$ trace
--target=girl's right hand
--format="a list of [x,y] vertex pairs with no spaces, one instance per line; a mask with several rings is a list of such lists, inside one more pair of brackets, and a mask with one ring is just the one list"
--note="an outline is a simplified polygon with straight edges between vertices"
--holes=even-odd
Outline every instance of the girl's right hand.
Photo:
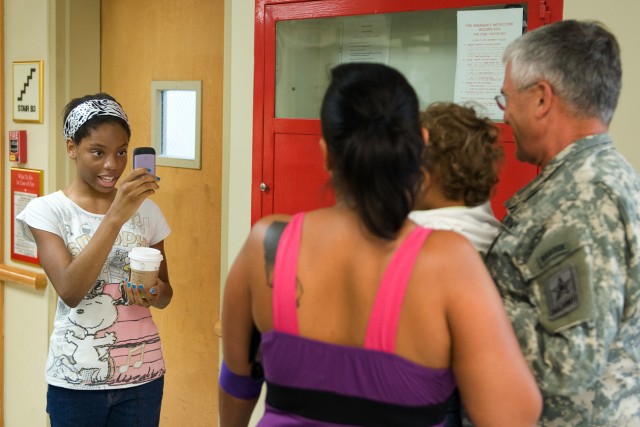
[[133,170],[125,177],[120,182],[116,196],[107,214],[108,215],[116,215],[123,223],[133,216],[145,199],[154,194],[159,187],[156,177],[150,173],[144,168],[138,168]]

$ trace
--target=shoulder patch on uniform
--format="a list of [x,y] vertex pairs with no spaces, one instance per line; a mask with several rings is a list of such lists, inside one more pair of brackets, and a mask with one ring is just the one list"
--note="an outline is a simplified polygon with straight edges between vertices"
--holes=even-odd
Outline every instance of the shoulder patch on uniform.
[[544,284],[545,293],[548,307],[548,312],[549,320],[554,320],[574,311],[580,306],[580,302],[579,279],[572,264],[563,268],[548,278]]
[[555,245],[545,251],[543,254],[539,256],[538,261],[539,266],[542,268],[546,265],[548,261],[552,260],[554,257],[568,253],[569,249],[568,245],[564,243],[559,244]]

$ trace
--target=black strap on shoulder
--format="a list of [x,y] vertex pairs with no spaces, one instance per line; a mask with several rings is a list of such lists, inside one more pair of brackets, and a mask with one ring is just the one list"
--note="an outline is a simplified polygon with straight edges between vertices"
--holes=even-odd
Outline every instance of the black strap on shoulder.
[[[263,243],[264,249],[265,265],[267,272],[267,280],[269,281],[272,276],[278,244],[281,236],[287,224],[286,222],[274,221],[268,228],[265,234]],[[264,379],[264,374],[262,366],[258,359],[258,355],[261,339],[261,334],[254,324],[249,349],[249,361],[252,365],[251,376],[254,379]]]
[[263,244],[264,248],[265,263],[268,269],[270,265],[272,269],[275,262],[275,260],[278,244],[282,234],[285,228],[288,223],[279,221],[274,221],[268,228],[265,233]]

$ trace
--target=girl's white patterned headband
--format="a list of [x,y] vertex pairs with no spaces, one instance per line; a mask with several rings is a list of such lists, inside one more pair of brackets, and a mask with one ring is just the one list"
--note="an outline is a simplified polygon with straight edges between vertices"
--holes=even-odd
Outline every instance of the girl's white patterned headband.
[[64,139],[72,139],[79,128],[90,119],[97,116],[112,116],[121,118],[129,125],[128,119],[124,111],[118,103],[109,99],[96,99],[85,101],[74,108],[67,117],[64,124]]

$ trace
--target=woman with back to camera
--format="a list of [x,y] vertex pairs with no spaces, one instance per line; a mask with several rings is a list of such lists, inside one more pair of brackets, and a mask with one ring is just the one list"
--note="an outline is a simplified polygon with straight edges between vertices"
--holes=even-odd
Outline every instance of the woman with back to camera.
[[260,357],[267,385],[266,410],[259,426],[305,425],[400,426],[442,425],[450,396],[458,385],[464,404],[476,425],[533,426],[541,409],[539,392],[523,358],[497,292],[474,246],[455,232],[426,230],[407,219],[420,185],[420,163],[424,145],[416,94],[401,74],[386,65],[351,63],[334,67],[321,110],[322,134],[320,146],[337,200],[334,206],[295,215],[272,215],[257,221],[231,269],[225,287],[222,317],[224,359],[220,380],[220,415],[222,427],[247,426],[262,384],[250,375],[255,366],[249,357],[254,325],[261,334]]

